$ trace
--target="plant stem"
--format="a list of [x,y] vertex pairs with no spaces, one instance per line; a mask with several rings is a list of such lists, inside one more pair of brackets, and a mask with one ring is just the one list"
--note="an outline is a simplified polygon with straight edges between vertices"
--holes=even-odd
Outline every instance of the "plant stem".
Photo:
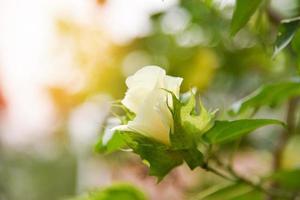
[[[273,164],[272,168],[273,172],[275,172],[281,169],[283,164],[283,156],[285,148],[287,145],[290,137],[295,129],[296,125],[295,118],[296,116],[297,106],[299,99],[297,98],[293,98],[289,100],[288,104],[286,120],[287,125],[287,129],[286,129],[282,132],[280,136],[276,147],[273,153]],[[273,189],[279,188],[278,187],[278,183],[274,182],[270,184]],[[271,195],[266,199],[268,200],[272,200],[274,199]]]
[[206,169],[205,167],[206,170],[215,174],[229,181],[233,182],[237,182],[238,181],[222,173],[216,169],[212,167],[207,165]]
[[288,104],[287,117],[286,116],[287,129],[286,129],[282,132],[277,145],[274,151],[273,170],[275,171],[281,168],[282,167],[283,155],[284,150],[288,142],[289,137],[291,136],[293,131],[295,127],[295,122],[296,112],[297,108],[298,100],[297,98],[292,98],[294,99],[289,100]]
[[280,192],[274,190],[274,191],[269,190],[264,187],[259,183],[255,183],[252,181],[246,178],[239,175],[231,168],[229,168],[229,173],[235,178],[233,178],[222,173],[218,170],[214,168],[211,166],[207,165],[205,168],[206,170],[215,174],[229,181],[236,183],[238,183],[238,182],[246,184],[257,190],[258,190],[272,198],[274,197],[289,198],[291,197],[291,195],[286,193]]

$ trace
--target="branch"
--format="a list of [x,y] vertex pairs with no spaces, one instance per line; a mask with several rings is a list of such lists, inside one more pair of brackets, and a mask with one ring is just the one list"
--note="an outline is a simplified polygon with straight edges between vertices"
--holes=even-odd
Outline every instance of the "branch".
[[[283,163],[283,156],[285,148],[287,145],[290,137],[293,133],[296,127],[296,119],[295,121],[296,115],[297,107],[299,100],[299,98],[293,98],[289,100],[288,104],[286,120],[287,125],[287,129],[284,130],[281,134],[279,138],[278,143],[273,153],[273,164],[272,169],[273,167],[273,172],[275,172],[282,168]],[[274,182],[270,186],[274,189],[278,188],[278,183]],[[269,195],[268,200],[272,200],[274,198],[270,196]]]
[[258,190],[267,195],[268,198],[284,198],[282,199],[291,198],[295,196],[296,195],[282,190],[279,190],[279,188],[265,187],[261,184],[264,183],[260,180],[255,182],[244,177],[238,174],[232,167],[232,165],[229,165],[224,163],[215,155],[211,157],[213,158],[213,159],[220,168],[227,172],[230,176],[224,174],[212,167],[207,164],[205,169],[228,180],[232,182],[238,183],[238,182],[246,184],[250,186],[254,189]]
[[257,183],[254,182],[246,178],[241,176],[234,171],[231,167],[227,167],[225,168],[229,171],[230,175],[234,177],[234,178],[231,177],[222,173],[218,170],[214,168],[211,166],[207,165],[204,169],[217,175],[229,181],[236,183],[242,183],[246,184],[254,189],[258,190],[265,194],[269,197],[276,198],[289,198],[293,197],[293,195],[289,193],[287,193],[283,191],[279,191],[272,189],[270,189],[270,190],[264,187],[263,186],[260,181]]
[[268,195],[272,196],[276,196],[277,195],[273,194],[262,186],[262,185],[255,183],[243,177],[239,176],[236,172],[231,169],[230,172],[231,175],[234,176],[234,179],[230,177],[223,174],[217,170],[210,166],[207,166],[206,170],[211,172],[225,179],[236,183],[241,182],[246,184],[252,187],[253,188],[258,190]]
[[287,129],[286,129],[282,132],[277,145],[274,151],[273,170],[276,171],[282,167],[283,153],[286,146],[290,137],[291,136],[296,125],[295,124],[296,111],[297,109],[298,99],[296,98],[292,98],[294,99],[289,100],[288,104],[288,108],[286,120],[287,124]]

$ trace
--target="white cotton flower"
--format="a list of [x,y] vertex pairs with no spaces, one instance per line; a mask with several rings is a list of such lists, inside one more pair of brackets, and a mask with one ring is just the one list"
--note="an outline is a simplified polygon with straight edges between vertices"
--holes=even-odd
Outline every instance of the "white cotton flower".
[[130,110],[136,114],[134,120],[128,122],[128,124],[115,127],[114,130],[127,131],[133,131],[155,139],[166,144],[170,144],[169,137],[170,130],[173,126],[173,119],[171,113],[168,108],[168,105],[172,106],[172,99],[170,94],[166,90],[173,92],[177,97],[179,96],[180,86],[183,80],[182,78],[169,76],[166,74],[165,70],[157,66],[147,66],[137,71],[134,75],[127,78],[126,83],[128,89],[122,103]]

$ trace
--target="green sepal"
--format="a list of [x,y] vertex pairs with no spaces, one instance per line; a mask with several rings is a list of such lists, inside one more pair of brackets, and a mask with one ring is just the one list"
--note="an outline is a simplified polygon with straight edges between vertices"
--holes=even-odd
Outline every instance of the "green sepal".
[[95,151],[99,153],[106,153],[108,154],[119,150],[126,147],[126,142],[124,141],[124,137],[119,131],[115,131],[112,135],[110,139],[105,143],[104,144],[103,137],[103,136],[99,138],[99,139],[95,145],[94,148]]
[[122,125],[126,124],[129,122],[127,121],[132,121],[135,117],[135,113],[134,113],[125,106],[120,102],[119,101],[112,104],[112,107],[119,108],[123,111],[124,115],[121,115],[121,116],[117,114],[113,113],[115,117],[116,117],[120,120]]
[[149,138],[140,134],[132,132],[124,132],[127,144],[133,151],[135,153],[139,155],[144,162],[149,168],[149,174],[158,178],[158,181],[160,181],[174,168],[180,165],[185,161],[190,168],[191,169],[198,167],[204,166],[204,157],[202,153],[195,147],[187,149],[175,149],[170,146],[161,143],[151,138]]
[[191,170],[195,169],[195,168],[200,166],[200,167],[204,166],[204,157],[202,153],[196,148],[191,148],[193,149],[181,150],[181,152],[183,157],[185,161]]
[[[196,148],[198,138],[205,132],[210,129],[213,125],[214,120],[215,116],[215,112],[207,112],[200,100],[198,106],[196,103],[196,97],[192,92],[190,97],[186,103],[182,103],[175,95],[173,92],[168,92],[172,95],[173,107],[172,109],[170,108],[173,117],[174,125],[173,129],[171,130],[170,137],[172,148],[177,149],[187,149]],[[199,112],[196,112],[196,107],[199,108]]]
[[[194,94],[192,92],[192,94],[188,101],[186,105],[183,105],[180,112],[181,114],[181,119],[183,127],[189,132],[193,134],[201,134],[205,132],[210,129],[213,125],[214,120],[216,111],[212,112],[208,112],[203,105],[200,99],[198,102],[198,105],[196,105],[196,98]],[[196,112],[196,107],[200,108],[199,109],[199,113]]]
[[155,140],[142,135],[137,133],[129,132],[124,132],[124,135],[126,135],[126,141],[128,146],[132,149],[134,153],[138,154],[142,160],[147,161],[143,163],[148,163],[149,170],[149,174],[158,178],[158,181],[161,181],[171,170],[177,166],[181,165],[183,162],[182,156],[180,152],[172,150],[170,147]]

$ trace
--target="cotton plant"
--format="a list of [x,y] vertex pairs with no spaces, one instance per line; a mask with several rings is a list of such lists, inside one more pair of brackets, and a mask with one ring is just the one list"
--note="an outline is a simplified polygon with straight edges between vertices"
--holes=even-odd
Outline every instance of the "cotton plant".
[[97,144],[96,149],[101,152],[112,152],[116,150],[131,150],[140,156],[142,160],[149,168],[150,175],[156,176],[160,182],[174,167],[181,165],[184,161],[192,169],[199,167],[217,173],[219,173],[209,166],[209,160],[211,156],[210,150],[213,145],[233,140],[260,127],[271,124],[279,124],[283,125],[283,123],[277,120],[267,119],[246,119],[231,121],[220,121],[216,119],[216,110],[211,111],[205,108],[201,101],[197,97],[195,90],[192,90],[184,94],[180,94],[180,87],[184,78],[171,76],[167,75],[165,70],[158,66],[145,66],[127,78],[126,83],[128,89],[124,97],[118,105],[124,110],[124,116],[117,116],[118,120],[112,118],[108,121],[107,126],[101,138]]

